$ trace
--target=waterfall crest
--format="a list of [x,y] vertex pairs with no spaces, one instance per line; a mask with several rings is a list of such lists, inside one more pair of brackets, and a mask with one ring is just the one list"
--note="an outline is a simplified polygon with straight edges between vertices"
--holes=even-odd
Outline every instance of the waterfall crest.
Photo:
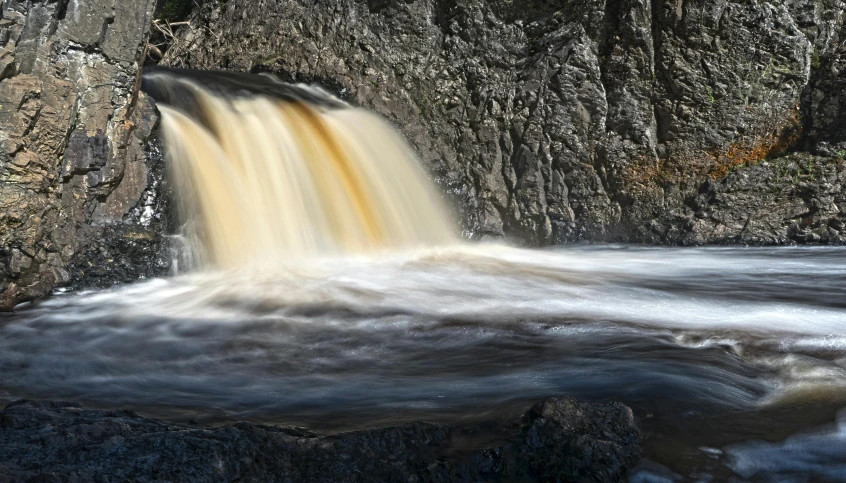
[[389,124],[365,110],[353,108],[318,90],[302,86],[289,86],[289,96],[275,97],[259,93],[226,96],[191,79],[157,74],[153,80],[145,76],[145,85],[155,84],[162,118],[162,130],[170,172],[183,210],[194,223],[203,254],[211,266],[224,268],[330,254],[356,254],[382,250],[451,243],[456,239],[454,226],[443,203],[409,146]]

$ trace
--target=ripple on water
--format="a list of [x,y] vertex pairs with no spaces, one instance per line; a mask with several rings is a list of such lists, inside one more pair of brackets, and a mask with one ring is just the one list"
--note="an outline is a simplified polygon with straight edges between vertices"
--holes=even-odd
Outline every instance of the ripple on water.
[[[142,407],[165,417],[249,418],[269,422],[330,423],[337,428],[419,418],[449,421],[512,416],[542,396],[568,394],[595,400],[622,399],[642,414],[665,413],[660,432],[689,423],[691,415],[719,411],[753,414],[773,408],[820,404],[828,408],[846,402],[846,249],[658,249],[604,246],[537,251],[479,244],[396,254],[381,258],[341,258],[253,270],[196,274],[146,281],[109,290],[61,294],[8,316],[0,327],[0,398],[26,397],[75,399],[98,405]],[[788,443],[731,446],[732,468],[742,476],[754,469],[749,454],[777,461],[797,445]],[[731,440],[711,442],[714,447],[750,439],[760,428],[731,432]],[[694,451],[705,444],[689,441]]]

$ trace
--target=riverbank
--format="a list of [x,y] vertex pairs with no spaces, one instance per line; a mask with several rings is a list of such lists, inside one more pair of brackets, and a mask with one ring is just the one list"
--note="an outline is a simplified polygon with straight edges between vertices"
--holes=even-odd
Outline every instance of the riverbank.
[[[145,418],[130,411],[109,411],[85,409],[76,404],[45,401],[17,401],[0,412],[0,481],[47,481],[54,482],[115,481],[310,481],[314,482],[477,481],[623,481],[628,468],[639,459],[639,436],[631,409],[621,404],[588,404],[569,398],[550,398],[534,406],[508,428],[452,428],[445,425],[422,423],[328,435],[297,427],[260,425],[243,422],[224,426],[181,424]],[[477,437],[481,433],[500,433],[504,438],[488,447]]]

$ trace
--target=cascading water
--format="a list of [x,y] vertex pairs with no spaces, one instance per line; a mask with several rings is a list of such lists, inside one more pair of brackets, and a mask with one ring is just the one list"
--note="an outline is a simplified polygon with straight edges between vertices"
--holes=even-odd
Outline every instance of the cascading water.
[[[288,99],[259,95],[224,97],[191,80],[163,72],[145,77],[146,87],[159,93],[162,128],[171,171],[187,217],[194,219],[209,261],[219,268],[233,268],[256,262],[263,264],[320,255],[365,253],[377,250],[448,244],[456,241],[447,211],[408,146],[387,123],[366,111],[349,107],[319,91],[305,86],[292,87]],[[191,99],[187,112],[179,110],[181,92]],[[323,105],[306,101],[324,99]]]
[[631,405],[645,433],[645,455],[670,469],[646,463],[631,481],[677,481],[682,475],[700,481],[724,481],[737,476],[768,481],[838,480],[845,464],[843,423],[813,434],[790,434],[829,422],[846,402],[846,254],[843,248],[647,248],[611,246],[534,250],[458,242],[439,198],[403,141],[383,122],[314,88],[286,85],[266,76],[160,71],[146,75],[144,88],[159,101],[173,176],[178,179],[187,223],[193,226],[210,269],[106,290],[59,295],[18,312],[0,324],[0,399],[32,398],[73,399],[92,405],[138,409],[163,418],[299,423],[338,430],[423,419],[456,424],[513,420],[529,405],[546,396],[566,394],[593,400],[619,400]]

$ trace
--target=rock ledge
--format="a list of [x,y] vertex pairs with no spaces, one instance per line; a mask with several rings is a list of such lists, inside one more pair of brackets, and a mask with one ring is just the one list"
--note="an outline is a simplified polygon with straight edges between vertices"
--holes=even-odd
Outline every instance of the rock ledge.
[[549,481],[624,481],[626,470],[639,459],[639,437],[630,408],[618,403],[591,404],[564,397],[548,399],[532,407],[513,427],[510,437],[498,447],[479,450],[458,447],[472,430],[451,428],[444,425],[422,423],[328,435],[297,427],[259,425],[243,422],[220,427],[168,422],[144,418],[131,411],[90,410],[73,403],[42,401],[19,401],[8,405],[0,414],[0,482],[25,481],[54,482],[123,481],[369,481]]

